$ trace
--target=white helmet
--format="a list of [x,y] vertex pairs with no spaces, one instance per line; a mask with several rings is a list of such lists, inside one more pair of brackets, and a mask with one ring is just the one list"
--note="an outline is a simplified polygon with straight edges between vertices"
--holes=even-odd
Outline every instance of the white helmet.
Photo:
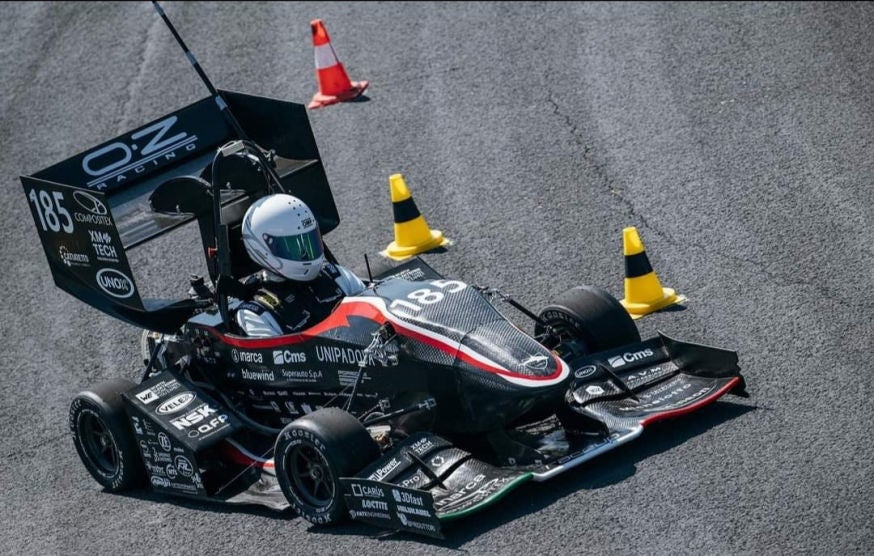
[[256,262],[267,269],[286,278],[299,281],[310,281],[316,278],[323,267],[325,260],[321,237],[317,222],[311,210],[299,198],[285,194],[274,194],[259,199],[249,207],[243,219],[242,228],[242,239],[249,256]]

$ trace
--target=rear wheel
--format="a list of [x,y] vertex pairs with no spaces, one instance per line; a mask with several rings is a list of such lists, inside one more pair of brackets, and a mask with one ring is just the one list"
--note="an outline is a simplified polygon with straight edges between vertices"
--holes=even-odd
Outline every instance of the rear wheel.
[[69,423],[76,449],[84,465],[95,480],[108,490],[114,492],[126,490],[144,483],[145,473],[137,446],[128,422],[121,394],[135,386],[132,382],[121,379],[115,379],[100,384],[93,388],[82,392],[75,397],[71,405]]
[[274,454],[278,482],[289,502],[302,517],[313,524],[331,524],[342,520],[348,514],[339,478],[352,476],[379,457],[379,448],[363,425],[352,415],[338,408],[324,408],[299,418],[285,427],[277,439]]
[[[578,286],[566,291],[555,299],[552,303],[541,310],[539,317],[563,340],[574,340],[582,343],[587,353],[593,353],[641,341],[639,331],[628,313],[616,299],[605,290],[589,286]],[[539,322],[535,327],[535,334],[541,334],[547,331]]]
[[148,364],[155,346],[161,339],[161,334],[159,333],[147,330],[142,331],[140,343],[141,356],[144,364]]

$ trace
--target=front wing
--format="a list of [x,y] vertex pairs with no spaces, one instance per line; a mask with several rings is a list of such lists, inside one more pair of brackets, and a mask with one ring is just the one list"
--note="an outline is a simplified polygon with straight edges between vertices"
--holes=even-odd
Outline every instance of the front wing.
[[746,396],[744,380],[739,372],[736,352],[676,341],[660,333],[657,338],[600,353],[574,363],[574,379],[568,391],[567,404],[571,410],[590,421],[602,424],[603,432],[597,435],[567,436],[556,441],[561,429],[544,433],[540,448],[543,458],[530,465],[493,465],[480,460],[442,438],[428,433],[419,433],[408,438],[355,477],[341,479],[351,518],[388,530],[404,531],[442,538],[441,523],[466,516],[492,505],[515,488],[528,481],[545,481],[639,436],[648,424],[694,411],[729,393]]

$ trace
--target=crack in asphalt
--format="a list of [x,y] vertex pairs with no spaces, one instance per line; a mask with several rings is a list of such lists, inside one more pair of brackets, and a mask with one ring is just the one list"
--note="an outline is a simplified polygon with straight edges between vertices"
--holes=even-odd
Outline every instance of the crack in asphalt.
[[147,62],[150,58],[156,42],[152,37],[156,29],[163,23],[159,18],[154,18],[152,22],[146,29],[142,42],[142,46],[137,64],[138,69],[136,75],[129,83],[126,93],[127,97],[123,105],[118,125],[119,132],[122,133],[130,128],[130,117],[135,96],[137,92],[143,89],[142,84],[146,71]]
[[641,221],[644,227],[652,231],[657,235],[674,244],[678,244],[674,239],[654,225],[642,214],[638,211],[631,201],[623,196],[615,186],[614,181],[609,177],[605,167],[595,159],[591,146],[586,144],[577,126],[568,115],[562,112],[557,102],[554,98],[551,90],[547,90],[547,101],[552,107],[554,114],[564,120],[575,143],[583,149],[583,159],[590,163],[602,183],[611,195],[620,200],[625,206],[629,215]]
[[[581,134],[578,127],[570,117],[562,111],[551,90],[547,87],[546,101],[552,106],[552,113],[562,119],[574,142],[582,148],[583,159],[588,162],[593,169],[608,193],[622,202],[630,216],[639,220],[644,228],[650,230],[670,244],[676,247],[685,249],[691,247],[705,253],[725,259],[731,262],[751,266],[770,280],[778,284],[793,286],[815,287],[821,290],[828,298],[844,307],[860,307],[869,309],[874,308],[874,302],[851,302],[843,297],[833,289],[823,285],[801,280],[792,280],[783,275],[766,269],[764,263],[750,258],[742,257],[722,252],[714,252],[704,245],[693,242],[681,242],[651,223],[643,214],[639,212],[631,201],[622,195],[602,164],[595,159],[591,146],[586,143]],[[546,83],[550,82],[547,75]]]

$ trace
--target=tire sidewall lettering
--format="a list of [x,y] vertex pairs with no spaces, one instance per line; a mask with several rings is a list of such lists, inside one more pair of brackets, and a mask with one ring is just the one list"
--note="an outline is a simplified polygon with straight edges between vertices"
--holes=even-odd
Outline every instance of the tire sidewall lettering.
[[[111,483],[112,488],[118,488],[124,479],[125,461],[125,455],[119,447],[114,433],[109,426],[94,403],[77,397],[71,407],[70,420],[70,427],[73,434],[75,446],[89,459],[89,470],[96,473]],[[79,428],[82,418],[87,415],[98,420],[105,426],[117,455],[117,463],[114,473],[107,473],[90,459],[94,456],[88,452],[79,434]]]
[[[281,437],[284,441],[279,455],[277,471],[286,475],[290,472],[286,465],[287,459],[293,449],[306,446],[316,449],[327,460],[326,447],[320,439],[308,430],[299,428],[284,431]],[[304,502],[292,488],[287,488],[284,480],[281,486],[289,502],[296,512],[312,523],[320,525],[328,524],[334,521],[328,514],[334,509],[340,496],[339,487],[335,484],[335,497],[327,506],[319,508],[314,507]]]

